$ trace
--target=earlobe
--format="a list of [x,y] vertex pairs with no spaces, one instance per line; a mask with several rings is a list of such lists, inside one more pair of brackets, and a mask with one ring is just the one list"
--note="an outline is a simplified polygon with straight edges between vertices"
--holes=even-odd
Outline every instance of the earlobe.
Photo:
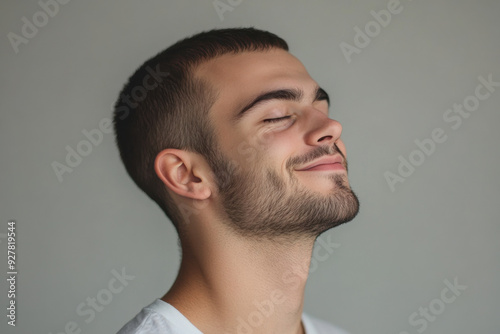
[[194,153],[176,149],[165,149],[159,153],[156,157],[154,165],[155,171],[160,180],[172,191],[181,196],[201,200],[206,199],[211,196],[211,191],[205,175],[208,175],[204,169],[205,167]]

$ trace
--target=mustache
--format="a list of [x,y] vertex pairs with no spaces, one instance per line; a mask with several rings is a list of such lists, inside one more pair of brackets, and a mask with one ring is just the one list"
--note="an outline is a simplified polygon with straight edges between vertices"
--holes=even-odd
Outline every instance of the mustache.
[[332,145],[325,145],[317,147],[313,150],[304,155],[296,157],[291,158],[287,161],[286,166],[287,170],[291,170],[295,168],[294,167],[303,165],[313,161],[323,156],[328,155],[340,154],[342,156],[343,160],[344,167],[348,170],[347,161],[345,156],[338,147],[336,143]]

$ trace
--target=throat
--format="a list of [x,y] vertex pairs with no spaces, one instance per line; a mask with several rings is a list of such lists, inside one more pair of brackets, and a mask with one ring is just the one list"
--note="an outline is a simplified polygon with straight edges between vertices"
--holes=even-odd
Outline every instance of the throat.
[[[172,287],[162,299],[175,307],[191,322],[204,333],[214,333],[237,332],[238,326],[248,325],[254,334],[263,333],[305,333],[302,320],[305,287],[308,275],[313,242],[307,245],[286,246],[286,250],[275,245],[244,247],[239,243],[233,245],[226,243],[225,247],[210,247],[204,252],[194,255],[184,254],[178,276]],[[251,324],[260,324],[252,327]]]

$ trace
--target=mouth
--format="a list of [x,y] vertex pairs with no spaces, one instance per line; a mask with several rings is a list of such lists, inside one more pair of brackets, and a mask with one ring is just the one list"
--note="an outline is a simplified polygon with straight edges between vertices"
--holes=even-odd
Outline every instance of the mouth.
[[298,171],[345,171],[346,169],[344,165],[343,158],[339,155],[332,156],[328,156],[321,158],[314,162],[302,168],[296,169]]
[[345,171],[345,169],[343,165],[339,163],[335,163],[333,164],[321,164],[310,168],[299,170],[300,171],[324,171],[341,170]]

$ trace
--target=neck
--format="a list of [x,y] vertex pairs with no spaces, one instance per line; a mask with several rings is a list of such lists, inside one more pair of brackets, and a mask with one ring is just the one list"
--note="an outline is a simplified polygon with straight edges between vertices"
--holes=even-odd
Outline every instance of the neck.
[[200,232],[190,234],[189,238],[182,239],[182,260],[178,276],[172,287],[163,299],[177,309],[203,333],[279,333],[300,334],[304,333],[301,321],[304,297],[304,291],[308,275],[314,239],[303,239],[292,242],[256,241],[240,237],[225,231],[213,231],[209,233],[196,229]]

